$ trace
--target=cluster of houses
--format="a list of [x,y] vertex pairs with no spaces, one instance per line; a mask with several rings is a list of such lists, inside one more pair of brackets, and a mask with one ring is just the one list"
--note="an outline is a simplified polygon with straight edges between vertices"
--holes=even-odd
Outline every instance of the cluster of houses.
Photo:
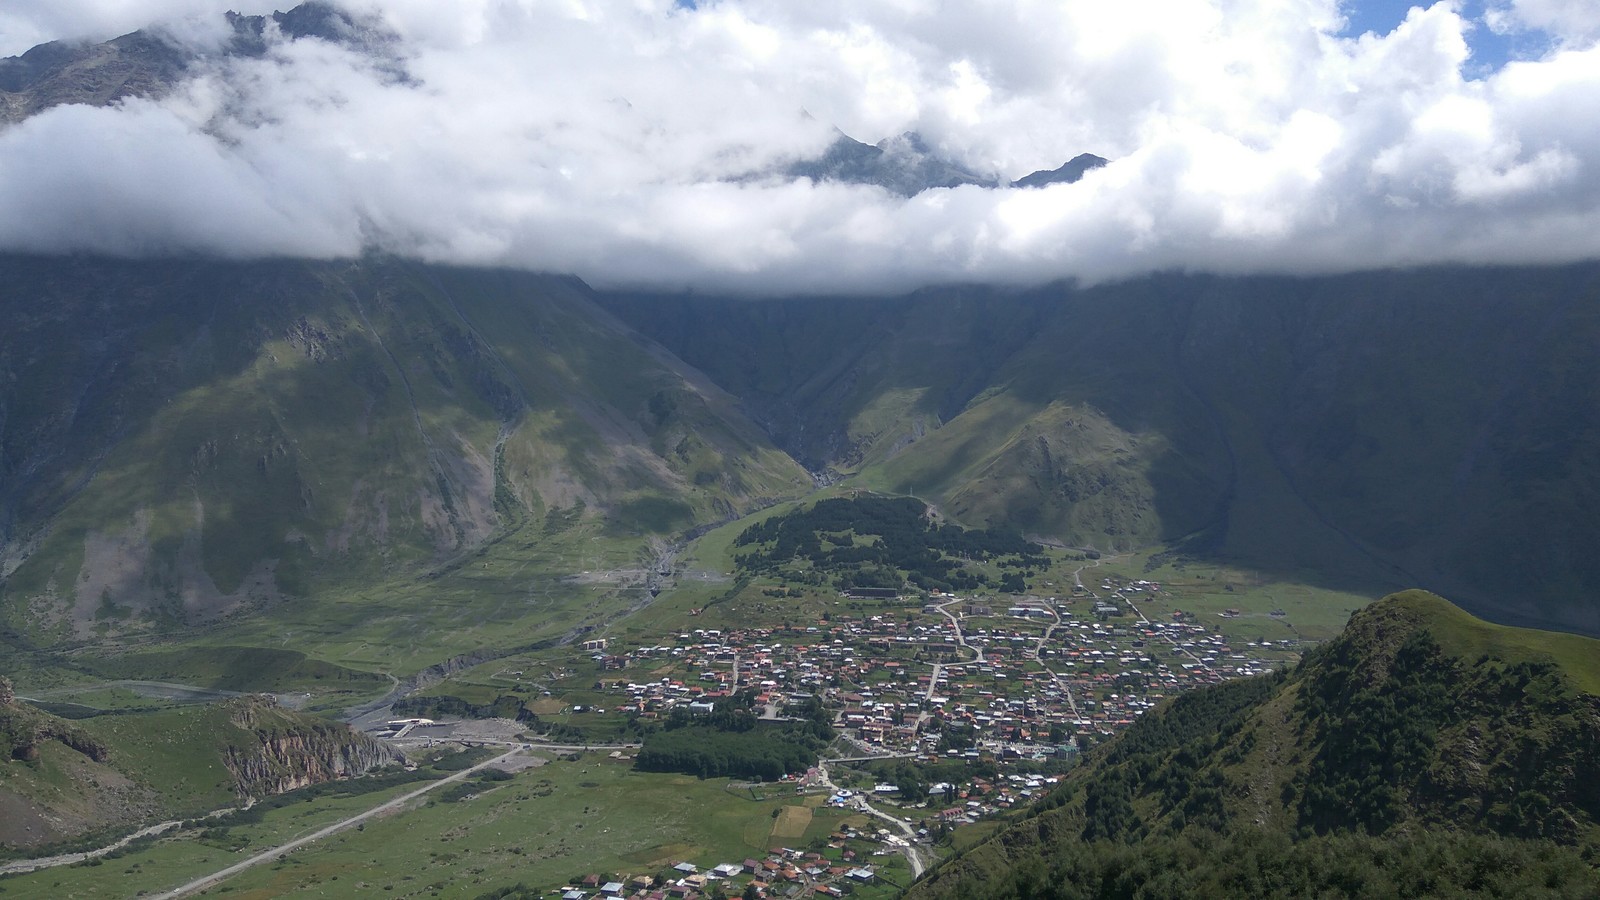
[[[1134,594],[1159,590],[1155,584],[1132,582],[1104,600],[1027,600],[997,614],[981,602],[947,604],[955,622],[934,605],[831,620],[798,628],[701,629],[677,635],[677,643],[638,648],[615,657],[625,674],[602,680],[602,686],[626,697],[615,710],[653,718],[678,707],[707,713],[736,691],[756,689],[758,710],[767,718],[781,718],[798,705],[819,698],[863,754],[991,755],[1001,760],[1068,756],[1076,750],[1075,735],[1114,733],[1167,696],[1204,684],[1265,671],[1291,657],[1294,647],[1255,645],[1235,651],[1227,639],[1195,621],[1135,619]],[[975,730],[969,746],[939,751],[943,726]],[[1087,614],[1091,603],[1116,609],[1120,619]],[[627,678],[626,673],[649,670],[672,672],[657,678]]]
[[628,876],[622,879],[596,874],[586,875],[581,881],[558,888],[553,893],[564,900],[701,900],[719,893],[728,897],[739,897],[751,886],[758,896],[794,896],[797,886],[802,893],[817,896],[844,897],[860,886],[877,883],[877,867],[858,859],[859,852],[850,848],[852,843],[873,838],[845,825],[828,839],[834,858],[817,851],[776,848],[761,858],[748,858],[739,863],[725,863],[703,870],[690,862],[682,862],[657,875]]

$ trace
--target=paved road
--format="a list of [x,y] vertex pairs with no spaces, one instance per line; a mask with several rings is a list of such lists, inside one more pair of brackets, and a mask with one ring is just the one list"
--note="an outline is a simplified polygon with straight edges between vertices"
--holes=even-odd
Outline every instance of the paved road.
[[1050,675],[1056,684],[1064,693],[1072,713],[1074,720],[1081,720],[1082,716],[1076,703],[1069,680],[1062,674],[1047,667],[1041,654],[1045,643],[1053,636],[1054,632],[1064,624],[1053,606],[1049,609],[1055,623],[1046,628],[1045,632],[1031,650],[1031,658],[1040,664],[1041,668]]
[[984,654],[980,649],[968,644],[961,630],[958,617],[949,611],[948,607],[965,601],[958,599],[938,605],[939,612],[947,618],[955,629],[957,645],[973,654],[973,661],[982,662],[984,658]]
[[915,758],[918,754],[909,750],[901,752],[890,752],[850,757],[838,757],[827,760],[828,762],[841,763],[867,762],[892,759]]
[[[853,799],[856,807],[861,811],[895,825],[904,833],[906,839],[902,849],[910,865],[913,880],[921,876],[926,867],[919,850],[915,845],[916,833],[910,823],[875,808],[868,804],[864,797],[858,795]],[[831,779],[827,771],[826,763],[819,761],[818,770],[822,784],[836,794],[840,789]]]
[[445,785],[461,781],[480,770],[505,760],[522,751],[520,746],[501,755],[451,775],[312,833],[274,848],[259,853],[210,875],[197,879],[161,895],[166,898],[181,898],[214,886],[251,867],[274,860],[306,845],[344,830],[390,810],[397,809],[416,798]]

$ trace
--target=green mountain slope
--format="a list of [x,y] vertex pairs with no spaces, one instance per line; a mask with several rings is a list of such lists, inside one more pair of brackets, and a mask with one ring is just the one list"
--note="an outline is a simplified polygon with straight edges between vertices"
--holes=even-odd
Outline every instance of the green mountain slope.
[[17,627],[45,641],[219,619],[340,584],[415,576],[524,522],[538,524],[555,514],[597,518],[620,536],[676,533],[803,491],[810,479],[705,379],[593,306],[586,288],[571,279],[432,268],[397,263],[137,263],[10,257],[0,299],[8,323],[0,343],[0,556],[6,614]]
[[1157,276],[1090,288],[945,288],[897,298],[756,300],[605,295],[601,302],[733,392],[776,442],[810,467],[887,491],[916,494],[970,525],[1016,525],[1034,536],[1102,550],[1174,543],[1184,552],[1357,589],[1424,583],[1499,621],[1600,634],[1600,564],[1589,550],[1600,537],[1600,491],[1591,475],[1600,468],[1600,370],[1591,349],[1600,336],[1600,268],[1443,269],[1312,278]]
[[[1358,894],[1432,877],[1431,893],[1491,891],[1499,878],[1554,891],[1555,896],[1581,896],[1599,882],[1592,853],[1600,828],[1600,695],[1593,693],[1600,641],[1492,626],[1432,595],[1414,591],[1391,596],[1355,614],[1345,632],[1290,672],[1199,690],[1167,703],[1095,753],[1037,810],[945,866],[910,894],[915,897],[1106,896],[1098,879],[1117,872],[1128,895],[1140,881],[1163,879],[1175,895],[1193,895],[1231,884],[1235,895]],[[1282,868],[1275,880],[1251,884],[1274,866]],[[1186,854],[1204,861],[1182,868]],[[1167,872],[1149,860],[1177,866]]]

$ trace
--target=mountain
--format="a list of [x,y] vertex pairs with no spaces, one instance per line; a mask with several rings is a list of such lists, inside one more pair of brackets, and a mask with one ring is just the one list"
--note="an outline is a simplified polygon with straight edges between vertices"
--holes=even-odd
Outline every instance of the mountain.
[[71,103],[104,106],[125,98],[159,95],[176,83],[188,67],[188,58],[179,48],[160,38],[139,31],[101,44],[69,44],[56,41],[35,47],[18,57],[0,59],[0,124],[19,121],[53,106]]
[[1300,279],[1162,276],[1088,288],[941,288],[897,298],[732,298],[598,294],[570,278],[442,268],[375,259],[351,263],[122,262],[81,258],[5,257],[0,306],[10,324],[0,343],[0,587],[9,628],[44,644],[173,623],[216,622],[382,576],[399,582],[441,570],[529,523],[528,548],[570,541],[546,525],[572,515],[634,540],[667,539],[809,491],[813,476],[928,499],[954,520],[1102,550],[1169,545],[1178,557],[1222,559],[1353,589],[1418,584],[1449,592],[1476,613],[1501,621],[1600,633],[1600,566],[1589,552],[1600,531],[1590,473],[1600,467],[1600,377],[1593,354],[1597,268],[1439,270]]
[[1014,188],[1033,188],[1055,183],[1073,184],[1080,180],[1087,171],[1107,165],[1108,160],[1092,154],[1084,153],[1073,158],[1054,170],[1039,170],[1012,182],[1010,186]]
[[1588,349],[1600,336],[1600,267],[1452,268],[1308,278],[1162,275],[1091,287],[929,289],[897,298],[801,298],[755,301],[695,296],[604,295],[600,302],[728,390],[781,447],[811,469],[885,491],[917,494],[968,525],[1013,525],[1034,536],[1108,551],[1165,543],[1195,557],[1220,558],[1364,590],[1420,585],[1448,593],[1476,613],[1499,621],[1600,634],[1600,565],[1587,550],[1600,535],[1592,472],[1600,471],[1600,364]]
[[[36,46],[20,56],[0,59],[0,125],[19,121],[57,105],[74,104],[104,106],[132,97],[158,97],[168,92],[206,60],[208,56],[170,36],[156,31],[138,31],[104,42],[52,42]],[[396,72],[400,66],[393,56],[394,37],[376,23],[354,17],[329,3],[309,2],[269,16],[247,16],[229,12],[227,21],[232,33],[219,49],[221,57],[254,57],[266,53],[268,24],[286,39],[315,38],[348,46],[385,63]]]
[[876,185],[901,196],[909,197],[932,188],[972,185],[993,187],[996,183],[994,179],[977,174],[955,162],[942,158],[916,132],[908,132],[872,145],[865,144],[841,133],[820,157],[791,163],[782,174],[791,179],[805,178],[817,181],[835,181],[843,183]]
[[697,373],[600,310],[585,285],[568,278],[417,266],[396,261],[223,263],[6,257],[0,307],[8,323],[0,343],[0,577],[9,622],[45,643],[170,623],[210,622],[352,581],[417,577],[519,526],[565,516],[598,520],[622,534],[666,536],[735,516],[809,488],[811,478],[737,411],[733,400]]
[[1475,619],[1435,595],[1414,591],[1391,596],[1356,613],[1343,634],[1290,671],[1204,689],[1174,699],[1095,752],[1047,800],[993,837],[949,862],[910,892],[911,898],[1132,896],[1142,887],[1164,896],[1374,895],[1406,892],[1405,884],[1421,881],[1427,894],[1550,892],[1549,896],[1583,896],[1594,885],[1594,867],[1577,852],[1600,837],[1600,641],[1501,627]]

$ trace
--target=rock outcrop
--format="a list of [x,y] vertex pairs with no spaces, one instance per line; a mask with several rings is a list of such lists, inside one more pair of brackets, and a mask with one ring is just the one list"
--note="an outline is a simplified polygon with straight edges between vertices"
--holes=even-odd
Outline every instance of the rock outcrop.
[[396,750],[339,722],[316,719],[279,708],[270,697],[253,696],[230,701],[231,723],[243,733],[234,738],[224,752],[224,765],[235,778],[240,797],[268,796],[327,781],[354,776],[404,760]]

